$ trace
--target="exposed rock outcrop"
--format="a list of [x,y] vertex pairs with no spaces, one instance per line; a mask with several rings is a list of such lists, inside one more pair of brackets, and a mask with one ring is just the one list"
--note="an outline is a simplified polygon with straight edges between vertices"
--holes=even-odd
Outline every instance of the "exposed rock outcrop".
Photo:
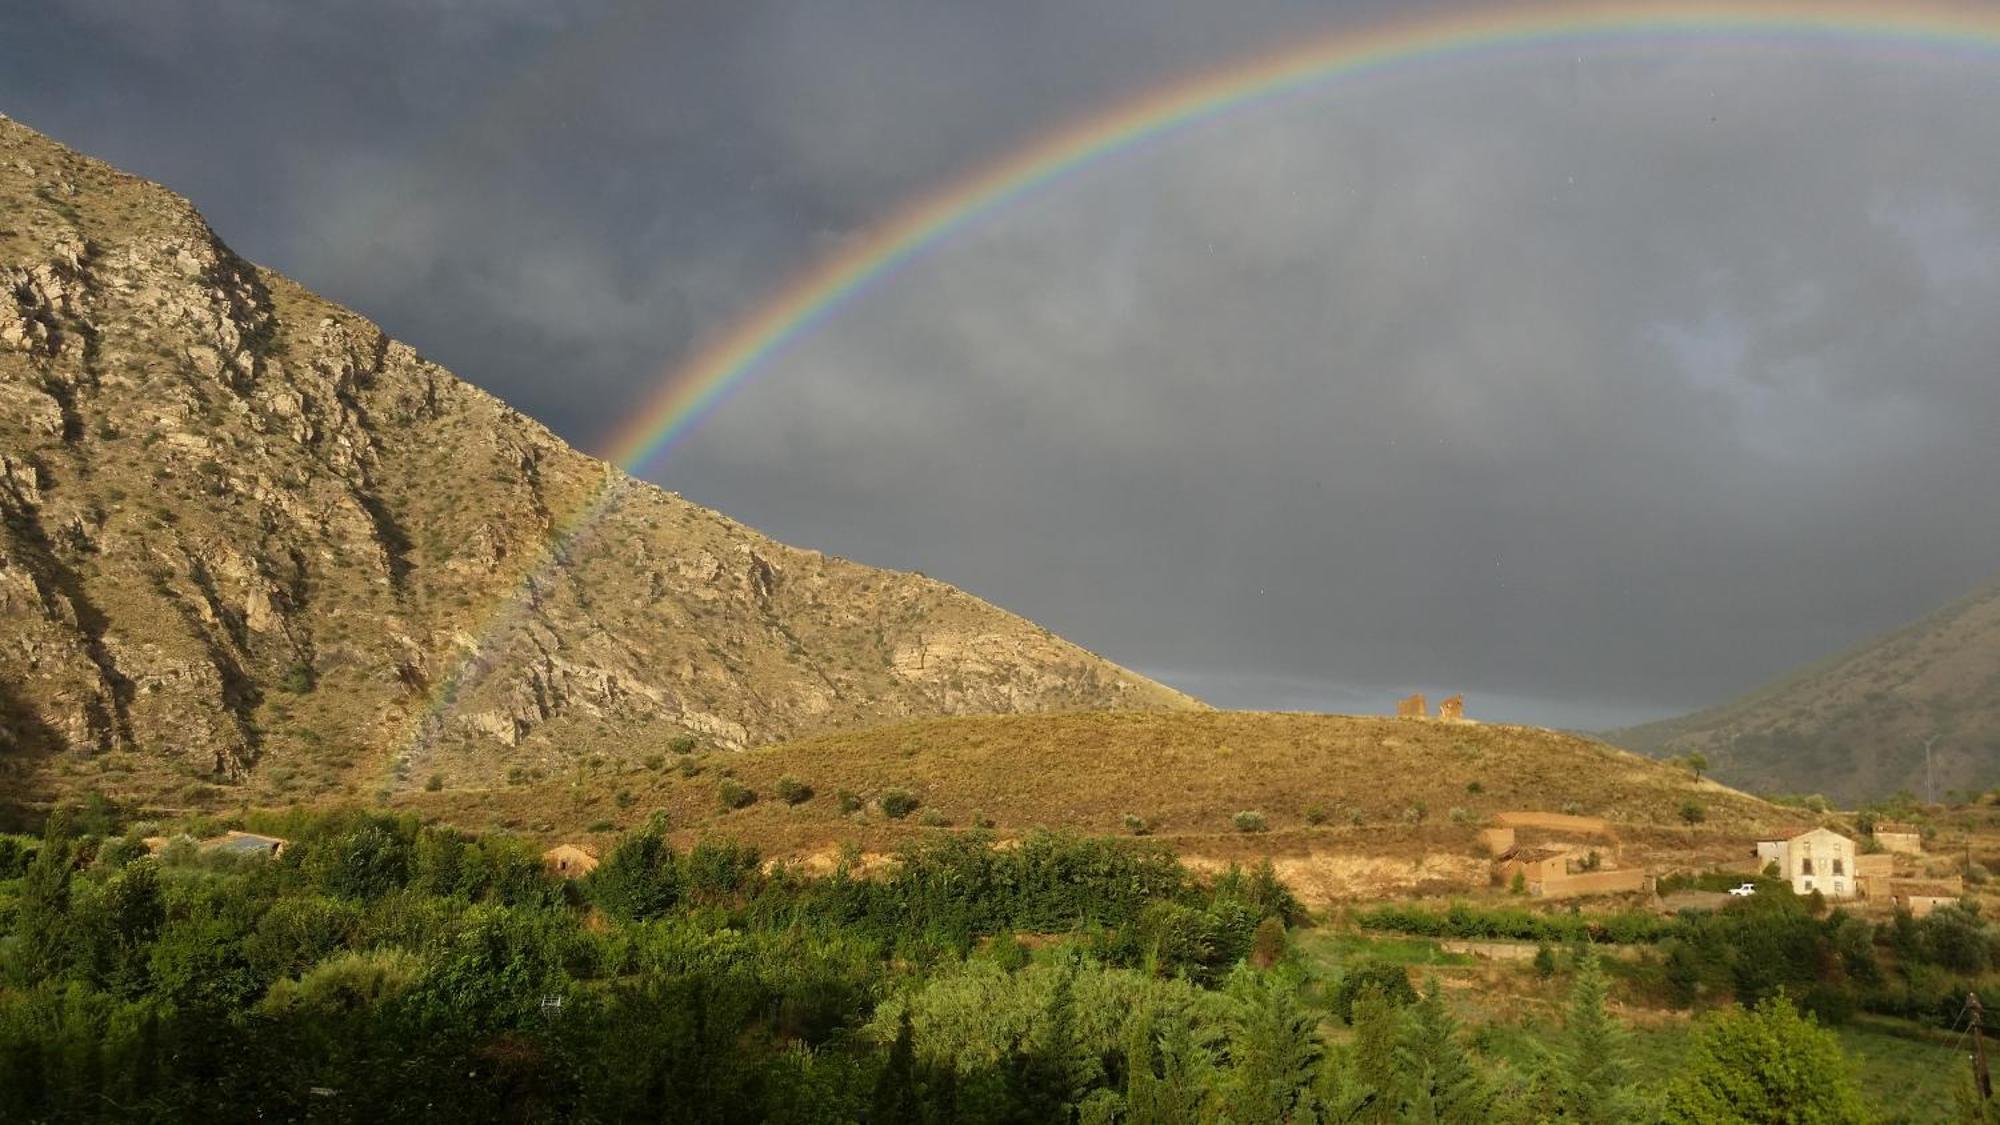
[[222,781],[281,796],[421,783],[432,775],[475,785],[596,755],[641,759],[682,734],[725,748],[898,716],[1110,707],[1181,708],[1197,704],[951,587],[790,548],[590,458],[358,317],[232,255],[186,202],[0,118],[0,735],[0,764],[27,787],[93,784],[158,798]]

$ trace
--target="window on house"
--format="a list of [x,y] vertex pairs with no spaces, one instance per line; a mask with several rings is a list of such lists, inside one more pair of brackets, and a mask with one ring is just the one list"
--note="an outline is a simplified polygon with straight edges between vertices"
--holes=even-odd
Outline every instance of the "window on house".
[[1834,888],[1837,896],[1844,895],[1844,881],[1837,878],[1834,882]]
[[1803,888],[1809,892],[1813,889],[1812,879],[1808,878],[1803,881]]
[[1837,876],[1844,874],[1843,865],[1843,860],[1839,858],[1832,859],[1832,873]]
[[1807,856],[1801,860],[1801,874],[1809,876],[1814,873],[1813,862],[1811,857]]

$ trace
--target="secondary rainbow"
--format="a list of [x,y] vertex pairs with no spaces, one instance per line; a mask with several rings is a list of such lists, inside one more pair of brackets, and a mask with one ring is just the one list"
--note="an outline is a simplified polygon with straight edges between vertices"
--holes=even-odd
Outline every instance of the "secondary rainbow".
[[[1671,3],[1520,3],[1382,22],[1344,31],[1176,82],[1060,128],[918,199],[791,279],[748,314],[674,369],[599,447],[605,458],[636,476],[693,430],[760,367],[910,259],[1007,205],[1099,161],[1244,108],[1394,68],[1598,48],[1638,48],[1701,44],[1918,59],[2000,57],[2000,7],[1922,2],[1821,2],[1761,4]],[[525,560],[518,585],[486,617],[470,655],[439,681],[417,738],[426,742],[478,670],[477,653],[520,618],[524,590],[582,542],[623,494],[631,478],[614,471],[593,498],[567,514],[535,560]]]
[[1178,82],[1056,130],[914,202],[791,280],[675,370],[600,446],[607,458],[636,475],[693,430],[758,367],[823,323],[873,283],[948,235],[1081,168],[1175,131],[1202,124],[1237,109],[1353,77],[1416,63],[1597,46],[1643,46],[1695,42],[1826,50],[1841,53],[1991,56],[2000,52],[2000,9],[1988,6],[1869,2],[1862,3],[1694,4],[1515,4],[1472,12],[1449,12],[1350,30]]

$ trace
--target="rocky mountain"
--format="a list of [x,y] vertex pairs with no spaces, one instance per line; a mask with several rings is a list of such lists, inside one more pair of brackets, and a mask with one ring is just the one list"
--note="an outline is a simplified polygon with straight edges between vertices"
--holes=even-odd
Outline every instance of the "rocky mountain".
[[553,777],[579,761],[643,759],[686,739],[725,749],[897,717],[1102,708],[1186,709],[1200,705],[948,585],[788,547],[587,456],[356,315],[232,254],[186,201],[0,117],[0,747],[1,789],[30,794],[93,785],[132,795],[253,799]]
[[1851,802],[1907,791],[1926,794],[1925,743],[1931,742],[1931,770],[1939,797],[1954,788],[1984,788],[2000,784],[2000,579],[1984,589],[1914,625],[1809,668],[1734,702],[1698,714],[1608,734],[1609,741],[1657,756],[1704,753],[1718,778],[1742,788],[1775,793],[1817,793]]

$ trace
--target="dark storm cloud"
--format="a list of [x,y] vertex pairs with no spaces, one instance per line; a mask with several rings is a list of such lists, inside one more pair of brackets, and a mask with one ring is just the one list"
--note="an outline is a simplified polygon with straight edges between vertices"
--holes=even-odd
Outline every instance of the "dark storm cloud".
[[[655,476],[782,538],[951,580],[1223,704],[1377,710],[1402,689],[1464,689],[1485,715],[1594,726],[1704,703],[1949,600],[1999,566],[2000,124],[1988,112],[2000,74],[1963,67],[1660,49],[1405,71],[1265,107],[1092,168],[955,235],[771,365]],[[299,21],[291,4],[238,4],[60,5],[0,41],[0,109],[191,195],[238,248],[345,302],[588,446],[664,366],[778,280],[950,174],[1105,100],[1362,13],[1283,4],[738,4],[674,8],[355,4]]]

